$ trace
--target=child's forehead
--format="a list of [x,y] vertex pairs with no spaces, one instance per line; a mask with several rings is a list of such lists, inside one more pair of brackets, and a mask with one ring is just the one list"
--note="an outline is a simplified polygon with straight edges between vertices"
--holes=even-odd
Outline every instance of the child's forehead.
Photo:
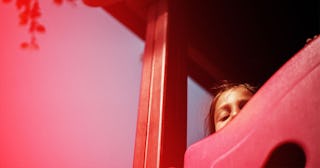
[[246,87],[242,86],[236,86],[222,92],[217,99],[216,106],[216,107],[222,104],[226,103],[235,99],[244,99],[249,98],[253,95],[252,94]]

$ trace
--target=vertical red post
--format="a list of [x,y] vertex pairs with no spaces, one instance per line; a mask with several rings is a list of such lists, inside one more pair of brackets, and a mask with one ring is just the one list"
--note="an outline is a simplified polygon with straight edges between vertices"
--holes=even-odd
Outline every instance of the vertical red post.
[[186,42],[184,39],[182,23],[178,15],[176,15],[173,9],[177,9],[174,4],[165,0],[160,0],[155,2],[149,7],[148,25],[146,35],[146,47],[143,62],[143,69],[139,109],[139,114],[138,118],[134,159],[134,168],[147,167],[183,167],[183,159],[186,148],[187,102],[187,97]]

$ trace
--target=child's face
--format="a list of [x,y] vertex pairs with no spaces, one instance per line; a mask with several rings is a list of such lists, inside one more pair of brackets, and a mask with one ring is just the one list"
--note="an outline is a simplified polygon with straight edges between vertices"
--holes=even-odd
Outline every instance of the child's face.
[[225,126],[239,113],[242,108],[249,100],[253,95],[249,90],[242,86],[237,86],[239,87],[232,88],[222,93],[218,99],[215,106],[214,118],[214,122],[216,130],[217,131],[224,127]]

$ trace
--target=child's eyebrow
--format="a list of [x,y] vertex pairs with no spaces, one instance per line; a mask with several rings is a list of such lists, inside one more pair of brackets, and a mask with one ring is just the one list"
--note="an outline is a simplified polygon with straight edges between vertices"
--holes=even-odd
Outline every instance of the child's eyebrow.
[[225,110],[226,111],[230,110],[230,105],[229,104],[225,104],[217,108],[217,112],[220,113],[221,110]]
[[249,98],[245,98],[238,101],[240,102],[237,103],[241,104],[245,104],[251,99]]

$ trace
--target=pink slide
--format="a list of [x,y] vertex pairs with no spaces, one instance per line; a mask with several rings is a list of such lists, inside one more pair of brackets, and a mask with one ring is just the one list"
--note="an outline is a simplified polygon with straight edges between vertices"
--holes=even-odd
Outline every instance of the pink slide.
[[247,104],[243,109],[240,115],[235,118],[228,126],[214,134],[194,144],[188,148],[185,154],[184,166],[187,168],[197,168],[220,167],[224,168],[237,167],[320,167],[320,39],[319,37],[307,45],[278,70],[261,88]]

